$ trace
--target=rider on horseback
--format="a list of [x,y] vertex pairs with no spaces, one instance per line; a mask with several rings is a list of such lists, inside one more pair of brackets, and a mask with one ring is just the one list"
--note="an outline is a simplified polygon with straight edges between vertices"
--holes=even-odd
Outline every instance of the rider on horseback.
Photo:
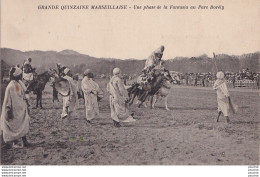
[[144,69],[142,69],[147,71],[145,72],[149,72],[158,65],[160,65],[161,59],[163,55],[164,50],[164,46],[163,45],[161,46],[153,52],[152,53],[147,59],[145,65]]
[[37,76],[36,71],[35,73],[36,68],[33,68],[31,65],[32,60],[33,59],[29,58],[23,63],[23,79],[25,82],[25,84],[27,87],[28,92],[32,86],[33,86]]
[[56,66],[57,64],[58,74],[58,75],[62,77],[66,75],[64,72],[64,71],[67,67],[62,65],[61,63],[57,63]]
[[139,84],[139,88],[141,89],[148,84],[153,80],[153,77],[155,70],[159,70],[164,71],[163,62],[161,61],[162,55],[163,57],[164,46],[161,46],[153,52],[152,53],[148,58],[146,61],[144,69],[142,71],[143,73],[138,77],[137,82]]
[[36,69],[31,66],[32,59],[30,58],[29,58],[24,62],[23,67],[23,79],[28,81],[33,80],[33,74],[35,70]]
[[168,70],[165,69],[163,65],[164,63],[161,59],[163,55],[164,47],[165,46],[161,46],[150,55],[146,61],[144,69],[142,70],[142,74],[137,78],[137,82],[135,83],[128,89],[129,95],[131,98],[130,105],[132,104],[135,97],[136,96],[137,96],[139,101],[144,102],[148,96],[148,95],[155,94],[159,89],[162,85],[164,83],[162,79],[169,75],[170,75]]

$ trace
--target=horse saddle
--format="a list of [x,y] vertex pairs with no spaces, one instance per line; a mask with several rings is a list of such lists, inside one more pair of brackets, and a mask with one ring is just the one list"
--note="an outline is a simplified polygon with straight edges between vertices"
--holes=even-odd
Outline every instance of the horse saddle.
[[68,80],[62,78],[58,78],[55,82],[54,85],[58,93],[59,93],[63,96],[68,96],[70,92],[70,84]]

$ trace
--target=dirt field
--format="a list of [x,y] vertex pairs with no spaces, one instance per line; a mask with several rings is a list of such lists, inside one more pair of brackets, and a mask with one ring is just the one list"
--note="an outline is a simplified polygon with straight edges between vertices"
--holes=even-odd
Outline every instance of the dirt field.
[[[39,109],[31,109],[31,118],[30,131],[28,135],[29,141],[36,144],[34,147],[14,150],[2,147],[2,164],[14,165],[18,165],[22,164],[27,165],[255,165],[259,163],[259,92],[243,89],[232,89],[230,92],[234,102],[238,104],[240,109],[238,114],[230,116],[231,124],[227,124],[222,116],[219,123],[216,122],[217,110],[216,93],[210,88],[199,88],[178,86],[174,86],[168,99],[170,111],[164,110],[163,101],[158,102],[154,110],[143,107],[139,109],[134,105],[131,109],[135,112],[135,116],[138,120],[133,123],[124,124],[119,128],[113,127],[111,119],[107,92],[104,98],[100,103],[100,115],[94,120],[92,126],[86,122],[83,100],[80,101],[80,107],[77,113],[67,121],[62,122],[60,118],[61,110],[61,96],[59,105],[53,106],[52,101],[52,89],[47,85],[43,98],[43,110]],[[105,85],[106,81],[98,81],[105,92]],[[35,106],[35,96],[32,95],[31,105]]]

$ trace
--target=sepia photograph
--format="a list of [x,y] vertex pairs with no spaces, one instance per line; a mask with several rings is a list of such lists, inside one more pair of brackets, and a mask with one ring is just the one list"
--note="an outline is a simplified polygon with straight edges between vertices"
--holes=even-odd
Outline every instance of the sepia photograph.
[[43,166],[61,165],[70,166],[102,166],[106,165],[119,166],[230,166],[236,165],[251,166],[259,166],[259,139],[260,99],[259,95],[260,59],[260,0],[229,0],[168,0],[162,1],[140,0],[1,0],[1,7],[1,120],[1,165],[6,166],[36,165]]

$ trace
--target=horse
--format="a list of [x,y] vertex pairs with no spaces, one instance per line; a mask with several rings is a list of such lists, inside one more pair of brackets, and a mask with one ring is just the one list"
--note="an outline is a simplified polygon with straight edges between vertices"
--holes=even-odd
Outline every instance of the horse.
[[130,88],[126,89],[128,90],[130,99],[129,100],[129,104],[130,106],[133,102],[136,96],[137,96],[138,99],[140,103],[139,103],[138,107],[140,108],[140,107],[145,101],[148,96],[150,97],[156,94],[158,91],[162,86],[165,80],[170,80],[168,81],[173,82],[173,80],[171,76],[169,71],[165,70],[154,70],[152,74],[152,76],[151,81],[140,89],[139,84],[137,83],[133,84]]
[[54,76],[54,73],[52,69],[48,69],[50,70],[44,72],[44,73],[37,75],[37,77],[32,81],[31,82],[28,86],[27,89],[28,92],[32,92],[31,91],[35,94],[36,94],[37,98],[36,99],[36,107],[37,109],[39,104],[41,109],[43,108],[42,105],[42,93],[45,88],[45,87],[47,83],[50,79],[50,78]]
[[171,76],[173,80],[173,82],[171,83],[169,80],[164,80],[164,82],[161,88],[160,88],[156,94],[151,97],[151,109],[153,109],[157,100],[160,98],[165,98],[165,109],[167,110],[171,110],[168,107],[167,101],[168,99],[168,95],[169,95],[172,84],[172,83],[173,83],[180,85],[180,81],[179,76],[175,73],[171,73]]

